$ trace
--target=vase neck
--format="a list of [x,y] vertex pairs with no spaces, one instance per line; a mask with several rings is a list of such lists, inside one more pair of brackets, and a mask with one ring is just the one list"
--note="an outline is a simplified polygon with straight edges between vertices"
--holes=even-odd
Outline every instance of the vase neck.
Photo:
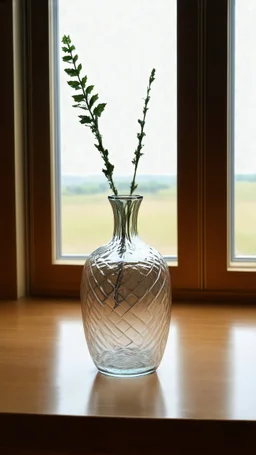
[[135,195],[136,196],[109,196],[109,200],[111,204],[113,212],[114,218],[114,229],[113,236],[116,238],[123,239],[127,238],[127,239],[131,240],[131,238],[138,235],[137,226],[137,221],[139,208],[143,197]]

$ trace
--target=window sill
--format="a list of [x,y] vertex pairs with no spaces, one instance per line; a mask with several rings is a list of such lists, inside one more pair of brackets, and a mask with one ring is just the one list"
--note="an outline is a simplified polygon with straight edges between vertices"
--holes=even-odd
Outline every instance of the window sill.
[[254,447],[256,426],[256,364],[255,360],[256,344],[256,308],[251,306],[205,305],[187,303],[173,304],[171,331],[165,355],[157,373],[145,377],[128,379],[109,378],[97,373],[88,353],[84,338],[78,301],[30,299],[17,302],[0,302],[0,424],[1,428],[0,453],[2,447],[15,450],[21,449],[34,451],[51,449],[73,454],[75,450],[120,453],[124,451],[167,453],[171,448],[180,452],[193,449],[200,453],[213,453],[224,444],[227,448],[225,453],[232,453],[240,447],[246,454]]

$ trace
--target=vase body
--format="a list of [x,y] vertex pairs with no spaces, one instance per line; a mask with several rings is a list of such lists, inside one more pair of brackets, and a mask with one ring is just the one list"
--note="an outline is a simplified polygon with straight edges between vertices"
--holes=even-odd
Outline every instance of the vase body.
[[162,358],[168,336],[171,313],[171,289],[169,272],[167,264],[161,255],[153,248],[144,243],[138,236],[137,227],[137,218],[142,196],[109,196],[114,216],[114,231],[113,236],[109,243],[95,250],[88,258],[83,269],[81,283],[81,295],[82,315],[85,335],[91,357],[99,371],[106,374],[117,376],[136,376],[150,373],[156,370]]

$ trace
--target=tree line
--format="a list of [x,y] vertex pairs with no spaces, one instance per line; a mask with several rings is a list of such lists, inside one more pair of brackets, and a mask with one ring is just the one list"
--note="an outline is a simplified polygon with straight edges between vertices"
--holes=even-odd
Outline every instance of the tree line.
[[[108,191],[108,183],[87,183],[89,184],[66,185],[62,187],[62,195],[88,195],[99,194],[104,193]],[[154,181],[149,182],[139,183],[139,192],[155,194],[162,190],[167,190],[172,188],[174,186],[171,184],[169,185],[165,183],[161,183]],[[125,182],[119,182],[118,186],[119,192],[124,194],[129,192],[129,185]]]

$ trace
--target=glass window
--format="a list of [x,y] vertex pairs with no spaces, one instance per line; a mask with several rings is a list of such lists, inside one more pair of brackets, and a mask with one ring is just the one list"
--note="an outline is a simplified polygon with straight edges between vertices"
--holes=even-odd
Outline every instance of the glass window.
[[73,90],[68,85],[61,53],[61,39],[64,34],[70,35],[83,66],[83,73],[88,76],[88,83],[94,85],[100,101],[108,103],[100,121],[100,128],[105,146],[109,150],[111,162],[115,164],[114,178],[120,194],[128,193],[133,171],[132,159],[137,144],[138,120],[141,116],[148,80],[152,68],[156,68],[156,79],[152,86],[151,97],[146,121],[144,147],[138,170],[138,192],[145,197],[140,210],[139,231],[142,239],[156,248],[168,259],[177,259],[177,62],[177,23],[176,0],[138,0],[134,2],[127,0],[73,0],[62,0],[53,4],[53,74],[52,92],[54,120],[53,148],[55,176],[55,250],[57,259],[80,259],[111,238],[113,225],[112,212],[106,197],[111,194],[105,177],[102,172],[102,160],[94,145],[94,139],[90,130],[79,123],[78,116],[81,112],[73,108]]
[[231,183],[230,226],[231,234],[230,239],[231,261],[238,262],[256,262],[256,138],[255,134],[256,128],[256,64],[255,53],[256,31],[256,0],[236,0],[230,2],[231,12],[230,56],[231,60],[230,69],[230,118],[231,122],[230,127],[230,165]]

